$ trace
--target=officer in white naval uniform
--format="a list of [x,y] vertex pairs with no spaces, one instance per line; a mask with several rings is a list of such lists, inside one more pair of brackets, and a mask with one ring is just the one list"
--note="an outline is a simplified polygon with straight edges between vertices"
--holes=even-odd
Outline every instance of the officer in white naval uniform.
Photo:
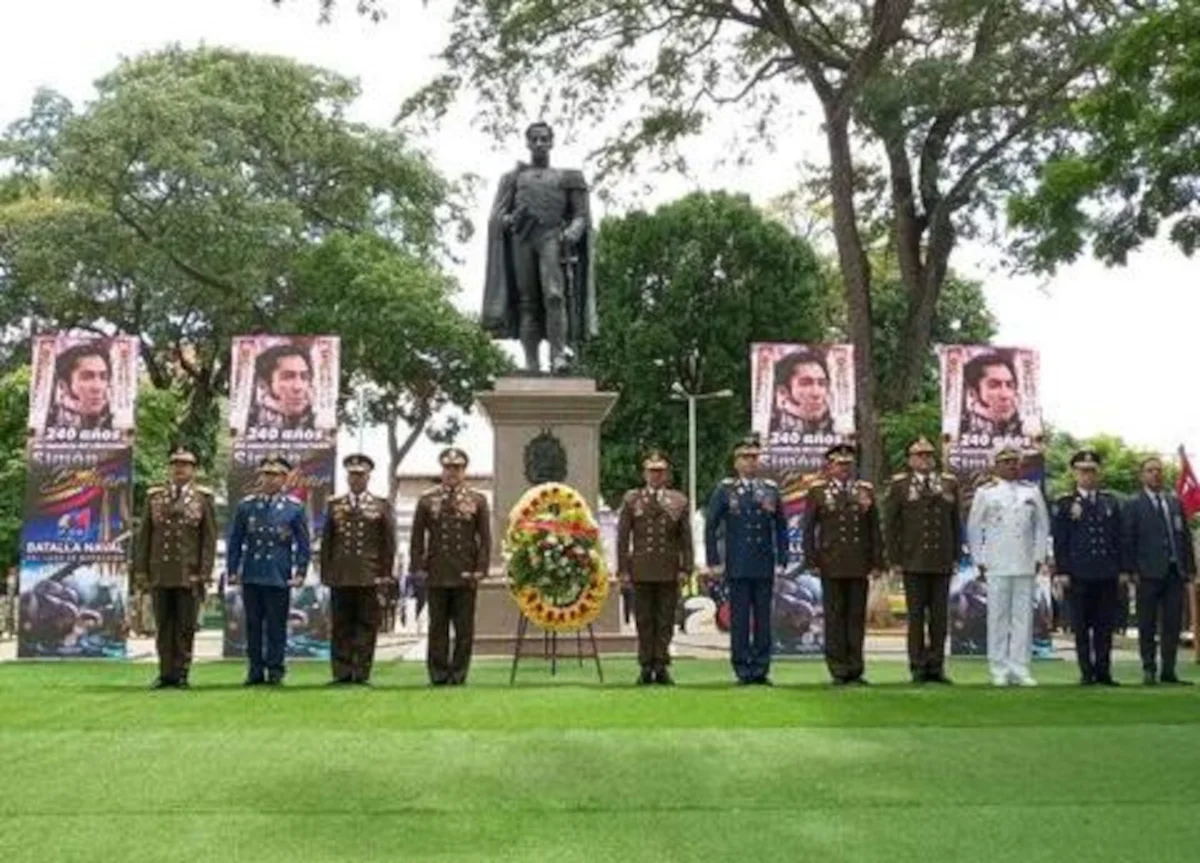
[[1002,448],[994,455],[995,477],[975,492],[968,520],[968,542],[973,560],[988,584],[988,661],[993,684],[1000,687],[1012,683],[1026,686],[1037,685],[1029,671],[1032,635],[1033,595],[1037,569],[1046,565],[1049,548],[1049,521],[1047,507],[1038,485],[1019,480],[1021,454],[1013,448]]

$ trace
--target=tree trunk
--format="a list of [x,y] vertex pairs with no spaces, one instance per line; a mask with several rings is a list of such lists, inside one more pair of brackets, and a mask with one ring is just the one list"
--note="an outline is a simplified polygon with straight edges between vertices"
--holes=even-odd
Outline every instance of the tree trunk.
[[853,165],[848,129],[849,112],[840,108],[826,109],[826,131],[830,155],[833,226],[841,271],[851,341],[855,354],[854,361],[860,455],[859,468],[862,477],[878,481],[885,471],[876,394],[875,368],[872,345],[872,321],[869,265],[858,226],[854,200]]
[[404,440],[400,441],[397,425],[397,420],[393,419],[387,426],[387,439],[389,455],[388,497],[394,506],[398,503],[397,499],[399,482],[398,469],[404,458],[410,451],[427,424],[427,419],[422,420],[411,426]]
[[216,436],[228,432],[220,427],[220,407],[217,401],[217,393],[212,383],[212,368],[207,366],[202,374],[190,378],[185,409],[177,427],[177,435],[180,442],[188,446],[196,455],[201,466],[211,471],[216,451]]

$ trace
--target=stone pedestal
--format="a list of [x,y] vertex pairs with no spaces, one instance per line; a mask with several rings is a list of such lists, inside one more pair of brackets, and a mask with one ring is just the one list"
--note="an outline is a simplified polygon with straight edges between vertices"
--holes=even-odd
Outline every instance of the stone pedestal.
[[[597,513],[599,505],[599,466],[600,426],[618,397],[616,393],[597,392],[595,380],[579,378],[516,377],[499,379],[493,391],[477,394],[477,401],[490,420],[494,430],[494,465],[492,573],[479,587],[476,618],[476,652],[482,654],[512,653],[519,614],[506,585],[501,545],[511,508],[534,483],[526,476],[526,453],[528,445],[541,435],[553,436],[566,455],[565,476],[561,481],[577,490]],[[617,581],[611,578],[609,596],[601,615],[593,625],[599,649],[603,652],[626,652],[636,649],[636,640],[620,632],[620,602]],[[530,657],[540,655],[542,631],[531,624],[526,640]],[[566,635],[559,637],[560,654],[569,655],[576,649],[574,636]]]

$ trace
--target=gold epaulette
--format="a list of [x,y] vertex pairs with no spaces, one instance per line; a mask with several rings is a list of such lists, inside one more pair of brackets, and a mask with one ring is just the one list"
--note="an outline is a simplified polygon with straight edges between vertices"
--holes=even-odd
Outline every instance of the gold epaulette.
[[777,482],[772,479],[764,479],[763,481],[766,486],[771,487],[777,487]]
[[873,490],[874,486],[871,482],[863,480],[859,480],[855,483],[858,487]]
[[892,476],[891,481],[893,482],[897,482],[905,480],[909,477],[907,473],[897,473]]
[[206,486],[195,485],[193,487],[196,492],[203,495],[211,497],[215,496],[214,490]]
[[958,477],[954,473],[945,472],[940,475],[942,479],[948,480],[952,480],[957,481]]
[[721,485],[726,486],[730,486],[735,484],[736,480],[731,477],[726,477],[721,480]]
[[167,487],[164,485],[155,485],[147,488],[147,495],[151,495],[159,493],[163,493],[167,491]]

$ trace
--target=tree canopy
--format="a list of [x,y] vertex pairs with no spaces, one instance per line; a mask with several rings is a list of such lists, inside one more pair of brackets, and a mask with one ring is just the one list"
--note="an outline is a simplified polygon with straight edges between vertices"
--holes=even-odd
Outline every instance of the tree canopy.
[[[463,380],[482,386],[498,361],[483,333],[472,329],[450,302],[455,287],[442,270],[451,242],[470,235],[459,190],[399,133],[352,122],[345,116],[359,92],[355,81],[287,59],[216,48],[185,50],[175,47],[125,61],[97,82],[95,98],[79,110],[51,91],[39,93],[29,114],[0,141],[0,167],[7,169],[0,196],[0,316],[17,324],[3,336],[10,355],[21,356],[25,338],[40,329],[77,329],[138,335],[144,367],[154,386],[180,395],[176,432],[210,464],[219,433],[219,398],[227,389],[230,340],[236,333],[343,330],[347,335],[371,323],[384,351],[398,333],[455,332],[441,356],[465,350],[465,360],[426,365],[419,380],[407,378],[414,366],[376,362],[352,345],[343,369],[352,378],[368,378],[384,392],[418,386],[433,403],[449,400],[469,409]],[[370,281],[374,308],[351,309],[342,290],[364,279]],[[395,400],[397,412],[376,411],[373,418],[405,423],[409,417]],[[353,243],[359,237],[370,238],[370,256]],[[318,277],[342,279],[341,283],[314,284]]]

